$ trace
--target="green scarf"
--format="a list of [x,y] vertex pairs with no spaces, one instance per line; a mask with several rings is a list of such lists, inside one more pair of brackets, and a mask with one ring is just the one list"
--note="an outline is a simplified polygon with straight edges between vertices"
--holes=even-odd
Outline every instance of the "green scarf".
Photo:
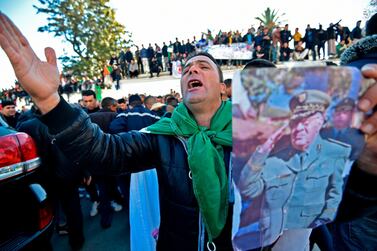
[[208,234],[209,242],[220,234],[226,223],[228,208],[228,180],[225,166],[223,158],[224,157],[223,146],[232,146],[232,135],[231,102],[223,102],[211,120],[210,129],[202,126],[199,126],[184,104],[182,103],[177,107],[173,113],[171,118],[164,118],[152,125],[148,127],[148,131],[155,134],[172,135],[181,136],[188,139],[187,146],[189,167],[191,171],[194,192],[200,209],[204,219],[204,223]]

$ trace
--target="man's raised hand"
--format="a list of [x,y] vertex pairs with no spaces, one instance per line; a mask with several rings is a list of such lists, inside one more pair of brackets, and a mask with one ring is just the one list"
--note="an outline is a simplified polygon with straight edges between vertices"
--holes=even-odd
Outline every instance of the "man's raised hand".
[[[368,135],[366,145],[358,160],[360,164],[359,165],[360,168],[365,171],[372,174],[377,175],[377,113],[376,109],[377,101],[377,83],[369,88],[360,100],[358,105],[360,110],[366,112],[374,108],[373,114],[362,124],[361,130]],[[377,81],[377,64],[368,64],[370,65],[365,65],[362,69],[363,76],[367,78],[373,78]]]
[[0,12],[0,44],[8,57],[14,69],[16,77],[23,87],[30,95],[42,113],[46,113],[54,108],[58,103],[60,99],[57,90],[60,83],[56,57],[54,50],[51,48],[45,48],[45,54],[47,62],[41,61],[30,46],[27,40],[10,19],[4,14]]

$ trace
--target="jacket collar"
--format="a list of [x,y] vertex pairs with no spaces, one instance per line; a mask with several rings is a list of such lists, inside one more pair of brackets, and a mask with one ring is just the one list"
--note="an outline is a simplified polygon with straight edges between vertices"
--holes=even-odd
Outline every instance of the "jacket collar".
[[377,52],[377,34],[375,35],[368,36],[360,40],[344,51],[340,59],[341,60],[340,64],[342,65],[346,65],[353,61],[354,61],[369,54]]

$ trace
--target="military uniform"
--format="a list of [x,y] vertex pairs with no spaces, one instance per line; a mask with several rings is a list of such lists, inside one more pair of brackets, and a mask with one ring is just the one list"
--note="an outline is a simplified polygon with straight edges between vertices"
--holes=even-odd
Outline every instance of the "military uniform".
[[[290,143],[291,135],[285,135],[277,142],[270,153],[261,153],[257,150],[252,156],[241,172],[241,179],[238,185],[243,201],[260,202],[259,211],[249,211],[244,207],[241,216],[240,229],[233,240],[237,247],[243,249],[250,249],[268,245],[276,241],[284,230],[294,228],[310,228],[334,218],[342,193],[342,171],[350,153],[350,146],[334,140],[325,140],[319,134],[305,151],[296,150]],[[292,98],[290,105],[292,113],[291,121],[310,116],[317,112],[324,113],[330,100],[326,93],[309,90],[299,94]]]
[[[351,157],[350,155],[350,160],[356,160],[361,153],[364,147],[365,143],[364,136],[359,129],[349,127],[342,129],[337,129],[332,126],[329,126],[323,129],[322,129],[320,133],[322,137],[326,139],[329,138],[342,142],[349,144],[352,148]],[[355,107],[355,103],[353,99],[349,98],[345,98],[339,102],[335,107],[335,112],[340,111],[348,110],[353,110]]]

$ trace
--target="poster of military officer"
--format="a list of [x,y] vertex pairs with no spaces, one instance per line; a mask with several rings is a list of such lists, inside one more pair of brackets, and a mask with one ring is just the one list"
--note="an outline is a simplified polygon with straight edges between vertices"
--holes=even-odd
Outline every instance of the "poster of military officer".
[[[251,137],[246,140],[252,144],[259,143],[255,146],[233,144],[235,182],[240,200],[239,218],[233,240],[236,250],[247,250],[272,244],[283,234],[291,229],[309,229],[334,220],[341,197],[344,183],[342,178],[345,167],[357,157],[364,144],[364,137],[355,126],[360,124],[360,117],[356,111],[355,106],[362,82],[359,72],[349,68],[307,68],[302,69],[269,69],[268,76],[259,73],[262,69],[241,72],[240,83],[233,83],[234,88],[243,88],[250,101],[250,108],[256,109],[255,116],[244,119],[244,123],[233,123],[233,133],[234,141],[250,128],[255,129],[256,125],[267,128],[274,128],[264,139]],[[259,88],[249,86],[256,85],[263,85],[269,90],[261,104],[255,104],[252,91]],[[344,86],[338,86],[338,92],[334,92],[333,82],[337,71],[341,77],[346,73],[350,76],[344,80]],[[321,76],[321,82],[316,89],[312,79],[309,86],[305,80],[307,75]],[[277,112],[269,112],[271,105],[285,111],[284,116],[277,116]],[[293,86],[286,81],[294,81]],[[352,138],[357,139],[352,143]],[[327,112],[331,108],[333,112]],[[327,79],[325,84],[323,79]]]

